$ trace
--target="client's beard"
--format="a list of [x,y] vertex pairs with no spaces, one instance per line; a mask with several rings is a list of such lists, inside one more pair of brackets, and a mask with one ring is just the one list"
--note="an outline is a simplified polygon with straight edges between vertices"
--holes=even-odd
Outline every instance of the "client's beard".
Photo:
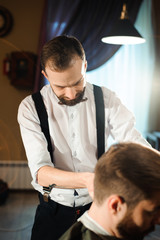
[[60,101],[57,103],[61,105],[73,106],[81,102],[83,102],[87,100],[87,98],[85,98],[83,99],[84,94],[85,90],[85,89],[84,87],[83,91],[81,91],[77,92],[75,99],[70,100],[66,100],[63,95],[59,97],[58,97]]
[[122,237],[123,238],[127,240],[143,240],[145,236],[149,233],[154,230],[154,226],[149,226],[151,227],[147,229],[143,231],[143,230],[134,223],[130,213],[128,214],[127,214],[125,218],[118,224],[117,229],[119,233]]

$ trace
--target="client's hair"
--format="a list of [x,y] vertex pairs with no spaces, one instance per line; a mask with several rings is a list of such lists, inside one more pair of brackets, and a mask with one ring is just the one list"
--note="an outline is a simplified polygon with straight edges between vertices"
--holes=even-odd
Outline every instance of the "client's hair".
[[123,198],[127,202],[128,206],[133,207],[138,202],[143,199],[150,199],[155,192],[160,190],[160,153],[153,149],[134,143],[122,143],[111,146],[109,150],[99,159],[95,169],[94,191],[94,200],[97,204],[101,204],[109,195],[113,194],[117,194]]

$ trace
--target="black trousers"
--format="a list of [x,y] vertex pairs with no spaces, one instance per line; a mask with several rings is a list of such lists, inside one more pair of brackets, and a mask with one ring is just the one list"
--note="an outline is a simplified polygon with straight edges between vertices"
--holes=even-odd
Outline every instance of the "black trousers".
[[31,240],[57,240],[77,219],[78,218],[87,210],[88,210],[91,204],[91,203],[81,207],[68,207],[57,203],[50,199],[49,199],[48,203],[43,200],[43,195],[39,194],[40,203],[37,208],[35,216],[34,224],[32,229],[32,233]]

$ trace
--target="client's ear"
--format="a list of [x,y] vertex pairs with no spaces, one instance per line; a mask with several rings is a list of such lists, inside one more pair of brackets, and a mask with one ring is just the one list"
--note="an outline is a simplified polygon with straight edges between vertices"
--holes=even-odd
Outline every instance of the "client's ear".
[[108,199],[108,208],[113,215],[122,216],[124,216],[126,213],[127,209],[127,205],[123,198],[118,195],[111,195]]

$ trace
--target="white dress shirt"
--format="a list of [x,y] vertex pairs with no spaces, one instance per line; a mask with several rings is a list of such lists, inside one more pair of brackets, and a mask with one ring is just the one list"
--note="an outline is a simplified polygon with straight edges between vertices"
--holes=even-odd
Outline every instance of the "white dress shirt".
[[[44,86],[41,91],[48,115],[49,128],[53,149],[54,167],[63,170],[75,172],[94,172],[94,168],[97,161],[97,141],[96,124],[95,107],[93,91],[93,85],[87,82],[84,96],[89,99],[74,106],[58,105],[59,100],[49,85]],[[46,165],[53,166],[47,147],[47,142],[41,130],[40,123],[31,94],[21,102],[18,112],[18,120],[25,149],[31,174],[33,178],[32,184],[34,188],[43,194],[43,189],[37,182],[37,171],[42,167]],[[105,113],[105,147],[107,150],[107,140],[110,134],[118,142],[128,142],[126,141],[138,142],[144,145],[150,146],[137,130],[134,128],[135,120],[133,115],[121,102],[115,93],[104,87],[102,87],[104,97]],[[86,189],[77,189],[78,195],[74,197],[74,189],[65,189],[53,188],[50,195],[51,199],[64,205],[71,206],[78,206],[88,204],[91,200]]]
[[82,223],[83,225],[90,230],[98,235],[110,235],[105,229],[94,220],[88,215],[88,211],[86,211],[77,221],[83,222]]

